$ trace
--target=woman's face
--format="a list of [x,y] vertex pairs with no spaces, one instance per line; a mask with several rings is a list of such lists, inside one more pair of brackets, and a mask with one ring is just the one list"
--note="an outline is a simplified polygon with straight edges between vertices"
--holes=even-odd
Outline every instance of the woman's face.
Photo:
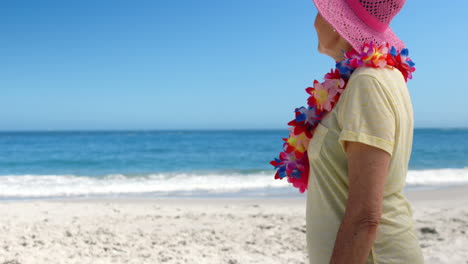
[[338,32],[334,31],[333,27],[318,13],[317,14],[314,25],[317,33],[319,45],[318,43],[318,51],[323,54],[328,55],[335,58],[337,52],[340,52],[340,48],[341,38]]

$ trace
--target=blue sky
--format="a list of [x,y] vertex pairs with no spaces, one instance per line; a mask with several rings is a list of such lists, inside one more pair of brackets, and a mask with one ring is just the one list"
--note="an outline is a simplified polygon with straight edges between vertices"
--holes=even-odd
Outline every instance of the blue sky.
[[[204,0],[150,0],[128,1],[111,0],[51,1],[2,1],[0,8],[0,90],[0,130],[145,129],[287,129],[286,123],[293,118],[293,109],[306,104],[305,88],[331,68],[335,62],[316,51],[317,41],[313,23],[317,12],[311,0],[286,1],[282,0],[238,0],[234,1]],[[456,0],[444,5],[434,1],[410,0],[392,23],[393,30],[406,42],[418,70],[409,84],[415,115],[415,127],[468,127],[468,115],[463,66],[468,57],[464,47],[468,41],[466,14],[468,1]]]

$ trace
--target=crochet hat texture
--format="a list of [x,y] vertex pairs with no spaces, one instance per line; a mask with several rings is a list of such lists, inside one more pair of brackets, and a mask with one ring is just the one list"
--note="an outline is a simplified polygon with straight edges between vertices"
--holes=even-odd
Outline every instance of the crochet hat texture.
[[354,49],[360,50],[363,44],[371,42],[375,44],[380,45],[385,42],[399,50],[403,49],[405,45],[394,33],[389,26],[392,19],[402,8],[406,0],[313,0],[319,12],[330,25],[345,39],[349,42]]

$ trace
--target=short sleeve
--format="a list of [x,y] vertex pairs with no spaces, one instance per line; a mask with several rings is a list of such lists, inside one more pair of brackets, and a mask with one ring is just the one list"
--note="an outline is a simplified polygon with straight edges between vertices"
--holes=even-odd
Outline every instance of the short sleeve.
[[346,154],[345,141],[360,142],[383,150],[392,155],[394,146],[396,125],[396,116],[394,103],[388,90],[373,76],[363,74],[355,77],[350,80],[346,89],[339,100],[343,100],[338,111],[338,120],[339,124],[342,129],[339,136],[339,143]]

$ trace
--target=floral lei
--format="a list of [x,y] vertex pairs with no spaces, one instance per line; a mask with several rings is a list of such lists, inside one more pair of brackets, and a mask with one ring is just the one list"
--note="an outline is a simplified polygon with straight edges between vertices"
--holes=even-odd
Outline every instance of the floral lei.
[[275,179],[282,179],[287,176],[289,182],[303,194],[307,188],[309,173],[309,162],[307,152],[308,145],[314,134],[315,129],[326,114],[331,111],[338,101],[345,88],[350,77],[354,70],[360,67],[386,68],[397,68],[403,74],[405,81],[412,78],[412,73],[415,71],[414,64],[408,56],[408,49],[403,49],[399,53],[395,47],[384,44],[377,46],[372,43],[366,43],[363,47],[361,53],[354,50],[344,53],[344,60],[336,63],[336,68],[332,70],[324,76],[324,82],[320,83],[316,79],[313,83],[313,87],[309,87],[304,90],[310,95],[307,101],[308,107],[295,108],[295,119],[288,123],[290,133],[288,139],[284,138],[283,149],[285,151],[280,152],[279,157],[269,163],[275,167],[276,172]]

